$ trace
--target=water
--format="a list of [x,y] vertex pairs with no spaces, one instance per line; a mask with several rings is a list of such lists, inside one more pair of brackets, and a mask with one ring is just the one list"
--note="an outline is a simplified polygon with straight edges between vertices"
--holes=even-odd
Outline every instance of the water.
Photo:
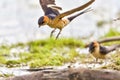
[[[40,6],[39,5],[39,0],[1,0],[0,5],[0,43],[9,43],[24,42],[30,40],[40,39],[44,38],[49,37],[50,32],[52,29],[47,26],[40,28],[38,28],[37,21],[39,17],[43,15],[43,12]],[[93,5],[91,5],[94,10],[93,12],[90,12],[81,16],[77,18],[73,21],[66,27],[63,30],[61,35],[59,36],[70,37],[74,37],[78,38],[87,37],[92,34],[95,34],[92,36],[96,37],[99,36],[108,31],[109,24],[105,25],[105,27],[106,28],[97,30],[99,29],[96,26],[96,22],[100,20],[108,20],[118,17],[115,15],[119,12],[120,8],[120,1],[116,0],[96,0]],[[57,4],[62,7],[63,7],[63,11],[60,12],[63,12],[73,8],[83,4],[84,3],[88,1],[89,0],[74,0],[74,2],[73,4],[73,0],[69,0],[69,4],[68,5],[68,0],[60,1],[62,0],[56,0],[56,4]],[[114,26],[119,23],[115,22],[116,23],[112,24]],[[100,32],[103,31],[102,33]]]

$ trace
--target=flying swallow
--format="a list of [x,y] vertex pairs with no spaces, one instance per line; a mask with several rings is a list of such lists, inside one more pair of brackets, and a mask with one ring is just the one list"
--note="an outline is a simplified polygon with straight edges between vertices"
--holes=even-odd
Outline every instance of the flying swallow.
[[106,55],[111,52],[115,50],[117,50],[115,49],[119,47],[120,49],[120,44],[116,45],[114,45],[107,47],[100,45],[99,42],[95,41],[93,42],[91,42],[89,46],[89,52],[96,58],[96,62],[98,59],[106,59]]
[[73,16],[67,17],[69,18],[63,18],[70,15],[74,13],[84,9],[93,3],[95,0],[91,0],[85,4],[76,8],[70,10],[63,13],[61,13],[58,11],[63,9],[55,4],[55,0],[39,0],[41,6],[44,12],[44,16],[41,16],[38,21],[38,23],[39,27],[40,27],[44,25],[48,25],[49,27],[54,28],[52,31],[50,36],[52,36],[55,30],[58,29],[60,30],[56,37],[56,40],[58,38],[63,28],[69,24],[72,20],[78,16],[90,11],[92,10],[89,8],[85,10],[84,11],[77,14]]

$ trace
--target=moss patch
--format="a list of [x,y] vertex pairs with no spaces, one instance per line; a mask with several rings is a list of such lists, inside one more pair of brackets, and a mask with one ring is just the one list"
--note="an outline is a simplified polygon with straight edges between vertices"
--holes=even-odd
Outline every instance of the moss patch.
[[109,32],[104,35],[103,37],[111,37],[116,36],[120,36],[120,31],[117,30],[113,28],[110,28]]
[[[1,64],[5,64],[8,67],[17,67],[21,65],[27,65],[33,68],[45,66],[56,66],[63,65],[63,64],[68,62],[75,61],[75,58],[80,56],[79,55],[77,51],[76,53],[76,48],[82,48],[84,47],[84,43],[80,40],[75,39],[71,38],[63,38],[56,40],[52,38],[48,38],[50,39],[40,40],[31,41],[26,43],[17,43],[19,44],[12,45],[8,47],[4,46],[3,51],[2,49],[2,53],[1,55],[6,53],[8,56],[8,57],[12,54],[16,54],[16,56],[20,57],[16,60],[15,58],[15,60],[7,59],[7,57],[1,57],[1,62],[0,62]],[[13,53],[10,51],[14,48],[15,49],[14,53]],[[23,51],[20,51],[26,49],[27,46],[27,50]]]

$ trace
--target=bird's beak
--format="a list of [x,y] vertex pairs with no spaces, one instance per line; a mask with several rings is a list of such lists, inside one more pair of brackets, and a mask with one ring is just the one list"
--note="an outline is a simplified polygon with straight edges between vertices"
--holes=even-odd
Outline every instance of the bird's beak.
[[89,52],[92,53],[93,51],[93,49],[89,49]]
[[93,46],[89,46],[89,52],[92,53],[93,52],[95,47]]

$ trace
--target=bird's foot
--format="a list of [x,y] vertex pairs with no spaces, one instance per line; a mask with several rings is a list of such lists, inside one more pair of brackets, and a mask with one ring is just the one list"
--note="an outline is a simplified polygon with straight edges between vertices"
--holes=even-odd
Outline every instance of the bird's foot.
[[56,41],[61,33],[61,30],[60,30],[56,37]]
[[54,32],[55,32],[56,29],[55,29],[51,31],[50,38],[52,37]]

